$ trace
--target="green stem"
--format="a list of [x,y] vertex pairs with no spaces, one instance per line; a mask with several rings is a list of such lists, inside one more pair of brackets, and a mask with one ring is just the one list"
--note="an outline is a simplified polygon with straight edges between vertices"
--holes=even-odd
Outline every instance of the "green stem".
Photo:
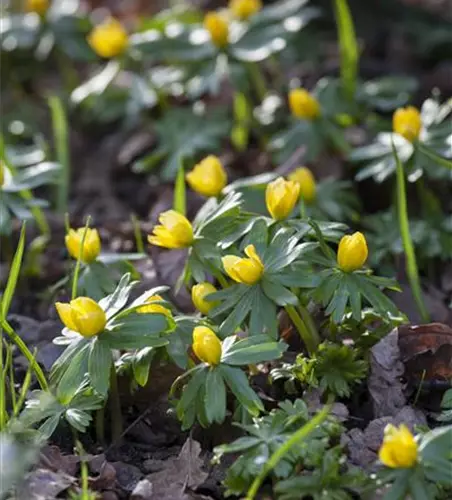
[[7,388],[6,377],[3,376],[4,367],[3,350],[4,349],[3,342],[3,335],[0,330],[0,373],[1,377],[0,382],[0,432],[3,432],[5,430],[8,418],[7,419],[6,406],[6,398]]
[[72,287],[71,300],[73,300],[77,297],[77,293],[79,274],[80,273],[81,261],[83,255],[83,251],[85,239],[90,222],[90,216],[88,216],[87,220],[81,240],[80,244],[79,253],[74,272]]
[[20,337],[9,324],[6,320],[2,320],[0,323],[2,327],[8,335],[10,337],[11,341],[15,343],[21,352],[30,364],[35,374],[39,384],[42,390],[46,391],[50,390],[45,376],[41,368],[37,362],[36,362],[35,358],[26,345]]
[[118,386],[117,379],[116,368],[113,362],[111,366],[110,379],[110,402],[112,433],[112,441],[116,442],[120,440],[122,435],[123,427],[121,408]]
[[131,217],[134,233],[135,240],[136,244],[137,252],[143,254],[145,253],[145,250],[139,221],[135,214],[132,214]]
[[247,493],[246,500],[254,500],[262,484],[266,477],[290,451],[295,446],[301,441],[307,438],[327,417],[332,407],[334,398],[330,395],[326,404],[316,416],[297,431],[283,444],[272,454],[265,464],[260,473],[253,482]]
[[247,67],[249,75],[255,89],[257,95],[261,103],[264,100],[267,94],[267,89],[265,80],[263,76],[257,63],[247,63]]
[[300,302],[297,307],[299,313],[303,321],[310,333],[316,344],[316,348],[320,344],[321,340],[317,328],[313,319],[308,309],[303,305]]
[[57,210],[60,214],[64,214],[67,210],[68,206],[69,189],[70,181],[70,163],[68,143],[68,130],[66,113],[62,101],[58,96],[53,96],[48,99],[48,103],[51,113],[54,139],[57,159],[61,166],[61,172],[57,195]]
[[300,196],[300,201],[299,205],[300,211],[300,216],[302,219],[306,219],[306,205],[303,199]]
[[290,305],[286,305],[285,309],[290,318],[298,330],[299,334],[307,349],[309,354],[312,355],[316,351],[319,341],[313,336],[311,331],[308,328],[305,323],[300,316],[294,306]]
[[400,160],[396,157],[397,171],[397,192],[398,214],[401,237],[406,257],[406,270],[414,298],[421,317],[424,322],[429,322],[429,316],[422,297],[422,293],[420,284],[418,268],[412,240],[409,227],[409,222],[407,208],[407,201],[405,179],[403,166]]

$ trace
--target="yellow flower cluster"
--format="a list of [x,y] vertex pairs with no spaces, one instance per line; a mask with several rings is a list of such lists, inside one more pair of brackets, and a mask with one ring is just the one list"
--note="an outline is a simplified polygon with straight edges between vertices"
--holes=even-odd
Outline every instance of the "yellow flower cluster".
[[217,156],[209,155],[194,167],[192,171],[186,174],[186,179],[191,188],[195,191],[204,196],[218,196],[226,185],[227,183],[227,175],[221,162]]
[[411,468],[416,464],[418,456],[418,445],[413,435],[408,428],[403,424],[398,427],[398,428],[390,424],[386,426],[384,433],[384,439],[379,451],[379,458],[382,463],[388,467],[393,468]]
[[397,109],[393,115],[393,131],[401,135],[410,142],[413,142],[418,139],[422,128],[421,116],[418,110],[412,106],[409,106]]
[[321,113],[320,104],[314,96],[305,89],[301,88],[291,89],[289,93],[289,106],[293,115],[298,118],[312,121],[319,117]]
[[196,326],[193,332],[193,342],[192,347],[194,352],[198,359],[212,366],[218,365],[220,361],[222,353],[222,346],[220,341],[213,331],[209,328],[204,326]]
[[361,268],[367,260],[368,254],[368,249],[365,237],[361,232],[356,232],[352,235],[347,235],[342,237],[339,244],[337,256],[337,261],[340,269],[345,272],[352,272]]
[[[88,264],[97,259],[101,249],[101,244],[99,234],[96,229],[86,228],[79,228],[75,230],[71,228],[65,237],[65,244],[70,255],[75,259],[79,259],[80,250],[82,250],[81,257],[81,261]],[[86,234],[83,243],[83,248],[81,248],[83,237],[86,230]]]
[[102,332],[105,328],[107,321],[106,314],[99,304],[92,299],[87,297],[80,297],[73,300],[69,303],[65,303],[57,302],[55,305],[61,320],[67,328],[80,334],[85,337],[92,337]]
[[107,59],[116,57],[124,52],[128,45],[128,35],[121,23],[117,20],[113,18],[110,18],[95,27],[88,36],[88,42],[94,51],[100,56]]

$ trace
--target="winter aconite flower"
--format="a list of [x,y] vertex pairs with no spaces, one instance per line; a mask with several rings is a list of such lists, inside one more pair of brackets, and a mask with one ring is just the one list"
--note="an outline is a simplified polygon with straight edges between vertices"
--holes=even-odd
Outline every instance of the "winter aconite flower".
[[264,271],[264,266],[256,252],[254,245],[248,245],[245,249],[245,253],[249,258],[241,258],[234,255],[228,255],[222,258],[222,263],[227,274],[235,281],[239,283],[243,283],[249,285],[253,285],[259,281]]
[[159,219],[160,225],[155,226],[153,230],[153,234],[148,236],[148,243],[171,249],[190,247],[193,241],[193,229],[191,223],[181,214],[173,210],[169,210],[160,214]]
[[98,303],[92,299],[87,297],[80,297],[73,300],[69,303],[65,303],[57,302],[55,305],[61,320],[67,328],[76,332],[85,337],[91,337],[100,333],[104,330],[107,320],[105,313]]
[[362,267],[366,261],[368,256],[368,249],[366,240],[364,236],[361,232],[356,232],[352,235],[343,236],[339,244],[337,256],[338,265],[341,270],[345,272],[352,272]]
[[266,193],[266,206],[273,219],[278,220],[284,219],[290,215],[294,208],[298,200],[300,191],[300,183],[293,181],[286,181],[282,176],[267,184]]
[[158,314],[162,314],[168,317],[172,316],[171,310],[159,303],[153,303],[158,302],[165,300],[161,296],[156,294],[151,296],[145,301],[145,305],[140,306],[137,310],[138,313],[143,314],[152,314],[150,313]]
[[100,56],[104,58],[113,58],[123,53],[128,45],[128,35],[121,23],[117,19],[110,18],[101,24],[95,27],[88,36],[88,41],[93,50]]
[[316,98],[311,95],[308,91],[302,88],[298,88],[290,91],[289,94],[289,103],[290,109],[293,115],[299,118],[307,120],[313,120],[317,118],[320,114],[320,105]]
[[257,12],[262,9],[262,4],[261,0],[231,0],[229,4],[229,8],[235,17],[241,20],[246,20]]
[[193,286],[191,292],[192,300],[195,306],[202,314],[207,315],[211,309],[215,307],[218,303],[205,300],[206,297],[211,294],[216,292],[217,290],[211,283],[207,282],[203,282]]
[[194,167],[193,170],[186,175],[187,182],[193,190],[204,196],[218,196],[226,185],[227,181],[227,176],[222,164],[217,156],[209,155]]
[[410,142],[414,142],[419,136],[422,126],[421,116],[418,110],[414,106],[410,106],[403,108],[398,108],[393,115],[393,131],[401,135]]
[[388,467],[395,468],[411,468],[416,464],[418,455],[418,446],[413,435],[407,427],[403,424],[398,427],[398,428],[390,424],[386,426],[384,433],[384,439],[379,451],[379,458],[382,463]]
[[28,12],[34,12],[42,16],[46,13],[49,7],[49,0],[26,0],[25,6],[25,10]]
[[[75,230],[71,228],[65,237],[65,243],[69,253],[74,259],[78,259],[80,253],[82,241],[83,241],[83,246],[81,257],[81,261],[88,264],[94,261],[99,255],[101,248],[101,244],[99,234],[96,229],[86,228],[79,228]],[[86,230],[86,234],[83,240],[83,237]]]
[[198,359],[210,365],[214,366],[219,364],[221,358],[222,350],[221,342],[215,334],[210,328],[203,326],[197,326],[193,332],[193,342],[192,347],[194,352]]
[[293,181],[298,183],[300,187],[300,195],[306,204],[311,204],[315,200],[316,194],[316,182],[311,170],[306,167],[299,167],[288,176],[289,180]]
[[228,44],[229,30],[229,26],[227,21],[224,16],[216,12],[209,12],[205,15],[204,22],[204,28],[209,32],[211,40],[214,45],[218,47],[223,47]]

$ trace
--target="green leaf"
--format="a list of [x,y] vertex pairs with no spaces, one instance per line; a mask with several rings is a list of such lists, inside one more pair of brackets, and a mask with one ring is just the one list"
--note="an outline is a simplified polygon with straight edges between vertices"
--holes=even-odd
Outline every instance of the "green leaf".
[[118,311],[123,308],[127,301],[129,297],[131,290],[136,283],[134,282],[130,283],[130,273],[126,273],[121,279],[119,283],[114,292],[110,295],[99,301],[99,304],[106,313],[108,320],[115,316]]
[[173,206],[174,210],[185,216],[186,214],[186,195],[185,172],[183,162],[183,158],[181,158],[181,163],[177,174],[174,191],[174,197]]
[[69,408],[65,413],[65,417],[69,424],[77,430],[82,433],[86,432],[86,428],[87,428],[92,419],[90,415],[86,412],[79,409],[73,408]]
[[70,401],[81,385],[85,378],[88,372],[88,362],[90,350],[90,343],[87,343],[78,350],[73,357],[69,360],[68,365],[57,386],[57,396],[60,401],[66,403]]
[[280,343],[273,341],[268,335],[254,335],[233,344],[233,345],[222,358],[220,362],[231,365],[244,365],[253,364],[280,358],[285,350],[287,349],[287,345],[281,342]]
[[207,420],[211,423],[214,422],[221,424],[224,420],[226,411],[226,389],[220,370],[211,367],[207,373],[205,384],[205,412]]
[[167,316],[160,314],[135,314],[133,313],[125,317],[121,318],[120,322],[114,324],[110,330],[102,334],[102,340],[107,342],[111,349],[138,349],[146,347],[161,347],[168,344],[168,340],[164,338],[159,337],[159,334],[165,332],[168,327]]
[[61,414],[57,414],[47,419],[39,426],[38,431],[42,436],[43,439],[48,440],[53,434],[58,426],[61,416]]
[[429,160],[430,160],[440,166],[448,169],[452,169],[452,162],[451,160],[440,155],[428,147],[420,144],[419,148],[423,154],[429,158]]
[[151,347],[145,347],[136,353],[133,359],[133,363],[132,365],[134,377],[137,383],[142,387],[146,385],[148,381],[150,368],[152,361],[156,353],[155,349]]
[[250,386],[247,378],[245,374],[241,369],[225,365],[219,365],[217,369],[221,370],[221,374],[226,383],[240,403],[251,415],[258,416],[260,412],[264,410],[263,404],[260,399]]
[[10,269],[7,283],[1,301],[1,319],[6,320],[11,302],[14,294],[19,276],[25,247],[25,222],[22,226],[18,244]]
[[278,325],[277,308],[274,302],[267,297],[259,286],[256,291],[251,309],[249,324],[249,331],[250,335],[268,334],[271,338],[276,339],[278,335]]
[[236,328],[240,326],[249,313],[254,300],[255,294],[259,293],[259,288],[258,284],[253,286],[247,286],[248,289],[239,302],[235,305],[233,309],[225,320],[220,327],[220,332],[221,336],[226,336],[230,334],[236,330]]
[[111,351],[109,346],[99,338],[96,338],[92,343],[91,341],[88,364],[88,371],[91,384],[95,391],[104,397],[106,396],[109,390],[110,382],[110,373],[111,365],[113,361]]
[[298,305],[298,299],[296,295],[295,295],[283,286],[276,282],[272,282],[264,277],[260,283],[264,292],[271,301],[280,306],[284,306],[288,304],[294,305]]

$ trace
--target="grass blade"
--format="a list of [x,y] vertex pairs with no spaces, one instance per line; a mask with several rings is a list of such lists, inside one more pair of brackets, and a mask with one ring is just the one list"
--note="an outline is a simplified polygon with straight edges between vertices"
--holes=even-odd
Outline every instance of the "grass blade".
[[181,159],[180,166],[179,171],[178,171],[175,183],[174,196],[173,206],[174,210],[185,216],[186,214],[186,194],[185,173],[183,163]]

